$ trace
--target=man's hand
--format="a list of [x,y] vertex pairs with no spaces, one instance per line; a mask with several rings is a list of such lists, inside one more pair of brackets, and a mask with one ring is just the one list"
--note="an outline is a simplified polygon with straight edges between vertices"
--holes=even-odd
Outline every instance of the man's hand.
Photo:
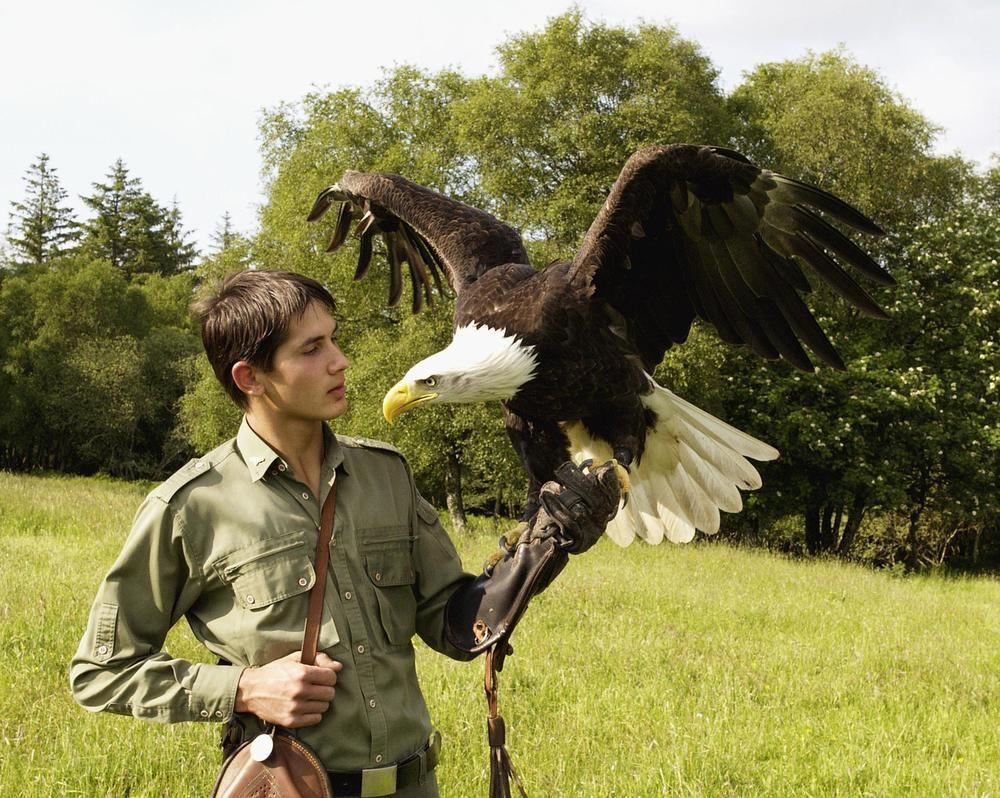
[[333,700],[338,673],[344,666],[323,653],[317,653],[315,666],[300,664],[301,652],[295,652],[258,668],[248,668],[243,671],[236,691],[235,711],[252,713],[262,720],[287,728],[297,728],[318,724]]

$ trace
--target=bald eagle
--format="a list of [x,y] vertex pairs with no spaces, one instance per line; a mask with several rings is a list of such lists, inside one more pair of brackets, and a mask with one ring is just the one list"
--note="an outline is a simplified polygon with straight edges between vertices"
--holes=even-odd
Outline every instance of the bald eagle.
[[876,235],[883,231],[858,211],[825,191],[755,166],[740,153],[718,147],[681,144],[643,148],[629,158],[573,260],[533,269],[517,232],[491,215],[392,174],[349,172],[320,194],[307,218],[317,220],[336,202],[342,203],[328,252],[340,248],[355,221],[360,253],[355,279],[364,278],[372,260],[374,236],[382,236],[390,267],[389,305],[401,299],[404,262],[412,280],[414,313],[433,300],[432,283],[443,293],[442,271],[456,296],[453,339],[447,347],[414,365],[386,395],[383,408],[387,421],[420,404],[501,401],[506,429],[528,475],[527,519],[538,509],[538,490],[566,459],[603,461],[613,457],[630,469],[630,499],[608,528],[609,537],[625,546],[637,536],[649,543],[690,541],[696,531],[717,532],[722,512],[742,509],[741,491],[761,487],[760,475],[747,459],[772,460],[779,452],[678,397],[650,377],[670,346],[685,341],[695,317],[712,325],[725,342],[746,345],[763,358],[784,359],[803,371],[814,368],[803,344],[824,364],[843,370],[843,362],[801,298],[810,288],[801,266],[805,265],[864,314],[885,319],[885,314],[841,265],[848,264],[879,284],[893,284],[891,275],[816,211],[857,230]]

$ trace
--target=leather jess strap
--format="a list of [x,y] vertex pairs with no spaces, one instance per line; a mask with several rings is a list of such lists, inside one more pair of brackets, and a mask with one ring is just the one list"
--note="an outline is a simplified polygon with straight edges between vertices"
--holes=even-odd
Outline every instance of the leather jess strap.
[[301,663],[313,666],[316,658],[320,625],[322,614],[329,560],[329,547],[332,536],[337,488],[336,478],[329,491],[322,507],[320,528],[315,559],[315,582],[310,593],[301,657]]

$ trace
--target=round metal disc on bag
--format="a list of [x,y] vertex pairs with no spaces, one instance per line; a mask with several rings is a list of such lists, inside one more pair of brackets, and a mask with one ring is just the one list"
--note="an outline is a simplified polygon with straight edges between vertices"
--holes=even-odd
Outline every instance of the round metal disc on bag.
[[274,746],[273,737],[269,734],[263,733],[254,738],[251,744],[250,749],[251,758],[257,762],[264,762],[269,758],[273,750]]

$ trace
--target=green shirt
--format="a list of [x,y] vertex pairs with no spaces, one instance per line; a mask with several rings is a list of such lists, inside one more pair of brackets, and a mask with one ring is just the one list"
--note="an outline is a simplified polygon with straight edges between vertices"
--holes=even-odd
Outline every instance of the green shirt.
[[[325,427],[326,451],[321,474],[322,495],[316,497],[244,420],[237,437],[181,469],[144,499],[122,552],[98,590],[87,629],[71,665],[70,680],[77,701],[92,712],[104,710],[164,722],[229,720],[242,667],[262,665],[301,648],[309,592],[315,581],[314,562],[322,502],[336,478],[338,493],[319,649],[343,664],[333,702],[320,724],[298,731],[331,770],[353,770],[393,763],[420,748],[433,730],[417,680],[411,638],[416,631],[430,647],[455,658],[468,658],[445,641],[443,626],[444,604],[468,577],[432,506],[418,495],[405,459],[389,445],[332,435]],[[168,631],[182,616],[207,649],[233,666],[195,663],[175,658],[161,649]],[[241,716],[252,735],[259,727],[253,716]]]

